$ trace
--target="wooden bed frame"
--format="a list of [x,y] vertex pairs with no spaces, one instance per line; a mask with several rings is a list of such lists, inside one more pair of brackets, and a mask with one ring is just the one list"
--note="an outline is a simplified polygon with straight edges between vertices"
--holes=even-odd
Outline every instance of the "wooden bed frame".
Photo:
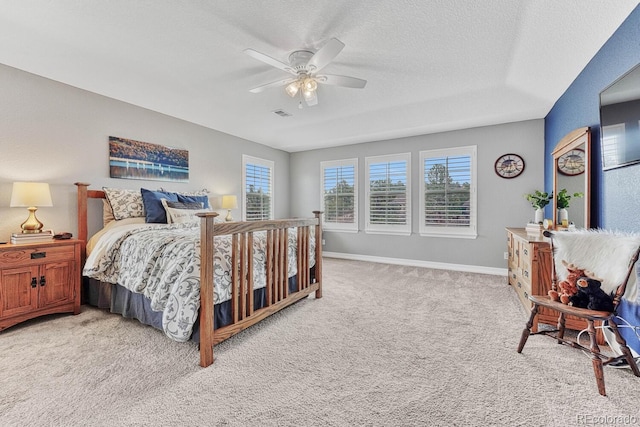
[[[322,298],[322,244],[321,211],[314,211],[315,218],[241,222],[214,224],[214,218],[219,215],[215,212],[197,214],[201,219],[201,233],[200,310],[199,314],[200,330],[200,366],[205,367],[210,365],[214,362],[213,346],[314,292],[316,298]],[[214,306],[214,236],[232,235],[232,293],[231,300],[233,321],[228,325],[214,330],[213,310]],[[254,311],[253,281],[253,256],[248,256],[249,249],[253,247],[253,233],[266,230],[267,236],[266,277],[267,281],[265,289],[266,297],[266,306]],[[86,244],[88,237],[88,199],[105,199],[105,193],[101,190],[88,190],[90,184],[77,182],[78,220],[78,239],[82,241],[82,265],[86,259]],[[298,227],[297,242],[297,292],[289,293],[287,272],[288,228]],[[315,275],[311,278],[310,269],[310,231],[315,226]]]

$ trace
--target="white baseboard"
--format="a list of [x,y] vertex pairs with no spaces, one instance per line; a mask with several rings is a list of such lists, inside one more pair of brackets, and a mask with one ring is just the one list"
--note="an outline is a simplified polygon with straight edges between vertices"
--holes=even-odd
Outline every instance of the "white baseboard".
[[353,254],[332,252],[323,251],[323,257],[332,258],[380,263],[418,267],[438,269],[486,274],[503,276],[507,277],[508,271],[506,268],[496,268],[472,265],[467,265],[426,261],[407,259],[392,258]]

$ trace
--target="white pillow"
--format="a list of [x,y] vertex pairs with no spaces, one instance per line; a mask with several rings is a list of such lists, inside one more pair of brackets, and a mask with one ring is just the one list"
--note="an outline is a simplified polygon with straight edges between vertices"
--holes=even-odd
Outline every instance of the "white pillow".
[[202,208],[202,203],[190,203],[172,202],[162,199],[161,201],[167,214],[167,223],[191,223],[196,224],[200,222],[200,218],[195,214],[203,212],[210,212],[211,210],[207,208]]

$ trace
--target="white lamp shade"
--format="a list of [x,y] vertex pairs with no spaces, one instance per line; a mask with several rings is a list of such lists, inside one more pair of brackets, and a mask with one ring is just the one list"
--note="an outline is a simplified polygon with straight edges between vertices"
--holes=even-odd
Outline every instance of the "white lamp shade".
[[48,183],[20,182],[14,182],[13,185],[10,207],[49,207],[53,206],[49,185]]
[[237,207],[237,197],[234,195],[223,195],[222,197],[221,208],[224,209],[236,209]]

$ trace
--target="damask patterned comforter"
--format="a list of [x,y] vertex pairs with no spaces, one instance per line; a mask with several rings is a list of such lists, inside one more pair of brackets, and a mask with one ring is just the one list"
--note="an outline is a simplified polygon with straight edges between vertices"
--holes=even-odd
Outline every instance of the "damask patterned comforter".
[[[200,304],[200,225],[178,224],[128,224],[106,230],[93,246],[83,271],[83,275],[105,282],[118,284],[149,299],[152,310],[162,312],[163,330],[168,337],[181,342],[189,340],[197,317]],[[231,236],[217,236],[215,241],[214,284],[215,304],[229,300],[231,296],[230,262],[231,256]],[[258,232],[254,234],[254,260],[254,290],[266,286],[265,260],[266,256],[266,233]],[[288,229],[288,278],[297,274],[296,250],[297,244],[297,229]],[[313,234],[310,239],[312,257],[310,267],[315,265],[314,251],[315,240]]]

